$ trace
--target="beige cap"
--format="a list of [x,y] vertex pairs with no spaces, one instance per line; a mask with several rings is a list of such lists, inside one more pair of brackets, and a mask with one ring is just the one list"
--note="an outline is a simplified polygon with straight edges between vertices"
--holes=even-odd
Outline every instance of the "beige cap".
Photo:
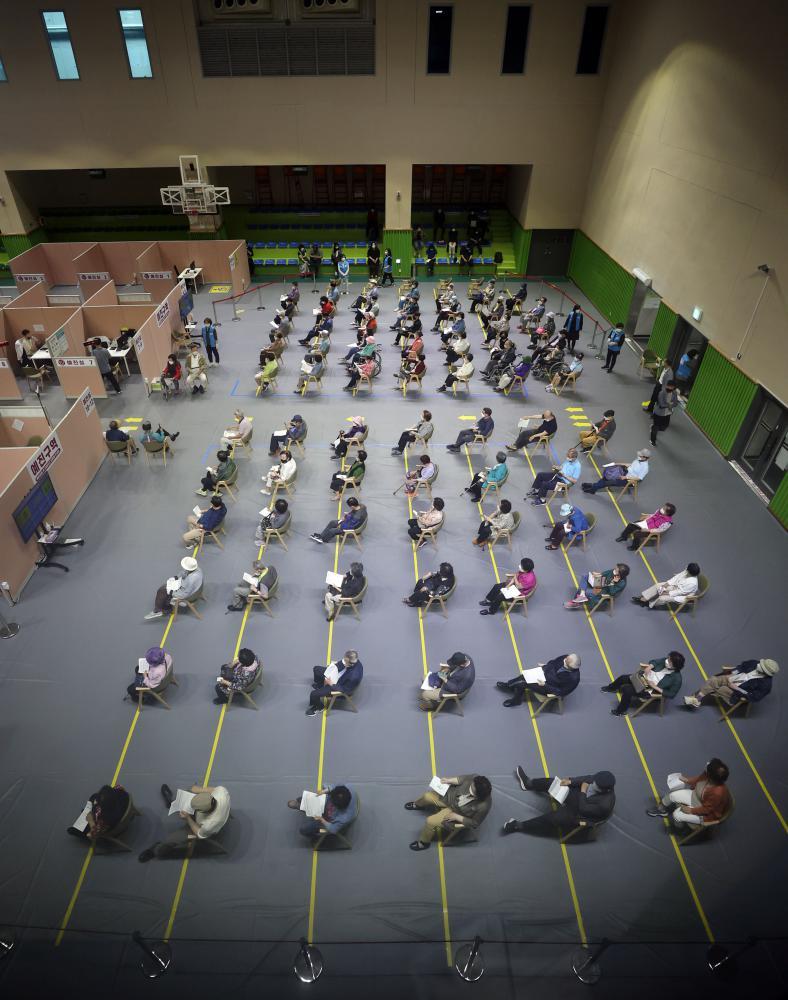
[[779,665],[775,660],[766,658],[760,660],[758,665],[762,672],[768,676],[773,676],[779,672]]

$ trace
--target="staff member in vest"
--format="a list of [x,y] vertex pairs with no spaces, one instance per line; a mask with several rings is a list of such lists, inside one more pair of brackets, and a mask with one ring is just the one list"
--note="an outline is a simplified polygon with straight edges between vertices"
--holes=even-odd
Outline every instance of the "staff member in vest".
[[91,352],[97,363],[102,378],[110,383],[115,390],[116,394],[120,394],[121,390],[120,386],[112,370],[112,361],[110,353],[100,340],[93,340],[91,343]]
[[206,317],[201,331],[201,335],[208,357],[208,364],[212,366],[214,363],[219,364],[220,359],[218,349],[218,330],[209,317]]
[[567,316],[564,324],[563,331],[566,337],[569,353],[574,355],[576,346],[580,333],[583,328],[583,313],[581,307],[576,303],[570,312]]
[[625,337],[623,323],[618,323],[614,328],[609,331],[607,341],[607,354],[605,364],[601,367],[609,373],[612,372],[622,348]]

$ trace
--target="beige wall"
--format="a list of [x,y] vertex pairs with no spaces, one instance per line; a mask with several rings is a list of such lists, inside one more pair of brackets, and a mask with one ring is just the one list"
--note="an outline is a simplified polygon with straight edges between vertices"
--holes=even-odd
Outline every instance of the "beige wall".
[[[0,193],[7,201],[0,209],[0,230],[16,233],[35,224],[35,206],[17,205],[4,170],[26,170],[174,166],[180,153],[198,153],[205,165],[386,163],[388,226],[409,226],[411,163],[533,163],[532,193],[521,223],[537,227],[573,227],[579,223],[588,170],[586,150],[593,141],[606,77],[577,77],[574,72],[585,0],[534,0],[525,76],[500,76],[507,3],[503,0],[455,0],[451,75],[444,77],[426,76],[427,0],[377,0],[377,71],[374,77],[323,77],[203,79],[197,46],[192,0],[141,0],[154,70],[153,80],[130,80],[118,26],[116,5],[102,0],[63,0],[81,76],[78,82],[56,82],[37,4],[16,4],[13,17],[3,19],[3,59],[10,83],[2,87],[4,140],[0,149]],[[567,155],[571,139],[579,154]],[[246,183],[237,200],[245,201]]]
[[764,280],[756,267],[764,262],[774,268],[747,346],[737,365],[784,400],[788,399],[787,303],[788,281],[788,120],[785,112],[788,78],[785,42],[788,37],[788,4],[775,0],[756,0],[744,6],[731,0],[627,0],[620,11],[609,82],[581,229],[626,268],[640,267],[653,277],[655,289],[671,307],[689,319],[694,305],[704,310],[698,329],[734,361]]

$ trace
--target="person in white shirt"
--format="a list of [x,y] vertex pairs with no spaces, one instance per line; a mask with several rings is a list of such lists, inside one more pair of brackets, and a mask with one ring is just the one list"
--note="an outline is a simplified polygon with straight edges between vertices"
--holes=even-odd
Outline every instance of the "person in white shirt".
[[39,348],[38,342],[32,336],[29,330],[24,329],[14,345],[17,358],[21,366],[28,366],[32,364],[32,358]]
[[[138,860],[143,863],[155,858],[167,858],[182,853],[184,849],[198,841],[212,838],[222,830],[230,815],[230,794],[224,786],[205,787],[193,785],[191,789],[193,796],[190,804],[194,814],[181,810],[179,814],[185,825],[164,841],[155,843],[140,854]],[[160,789],[168,810],[176,798],[168,784],[163,784]]]
[[238,409],[234,411],[234,416],[237,426],[225,429],[221,442],[222,448],[228,448],[241,439],[246,438],[252,428],[252,418],[245,415],[243,411]]
[[452,369],[441,386],[437,387],[437,392],[446,392],[458,379],[469,380],[474,372],[473,357],[473,353],[468,353],[459,367]]
[[289,451],[284,450],[279,453],[279,465],[271,466],[265,478],[265,487],[259,491],[263,494],[270,495],[273,487],[275,483],[289,483],[295,476],[297,467],[294,459]]
[[685,569],[665,581],[657,583],[647,588],[638,596],[631,597],[632,602],[651,609],[660,608],[672,603],[683,604],[690,597],[698,593],[700,568],[697,563],[690,562]]

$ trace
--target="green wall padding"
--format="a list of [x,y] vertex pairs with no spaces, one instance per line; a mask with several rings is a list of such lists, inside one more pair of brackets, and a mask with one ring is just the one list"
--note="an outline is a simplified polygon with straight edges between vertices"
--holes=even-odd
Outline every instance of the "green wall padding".
[[787,530],[788,528],[788,473],[785,473],[779,486],[768,508]]
[[525,230],[516,219],[512,218],[512,236],[514,255],[514,269],[517,274],[523,274],[527,273],[527,263],[531,244],[532,230]]
[[47,241],[47,233],[39,227],[26,234],[3,234],[2,241],[8,255],[9,259],[14,257],[24,252],[33,246]]
[[568,275],[611,323],[626,322],[636,283],[635,277],[618,264],[580,230],[575,230],[568,271]]
[[[412,229],[398,230],[383,229],[382,242],[378,243],[381,248],[381,260],[385,248],[390,247],[394,261],[394,275],[395,281],[410,276],[413,257],[412,238]],[[355,252],[357,257],[363,255],[360,250]],[[399,258],[401,262],[398,266],[395,261]]]
[[677,320],[677,314],[667,307],[664,302],[660,303],[647,347],[661,358],[666,358],[668,348],[674,332]]
[[753,382],[710,344],[705,352],[688,400],[687,413],[723,454],[728,457],[757,390],[757,385]]

